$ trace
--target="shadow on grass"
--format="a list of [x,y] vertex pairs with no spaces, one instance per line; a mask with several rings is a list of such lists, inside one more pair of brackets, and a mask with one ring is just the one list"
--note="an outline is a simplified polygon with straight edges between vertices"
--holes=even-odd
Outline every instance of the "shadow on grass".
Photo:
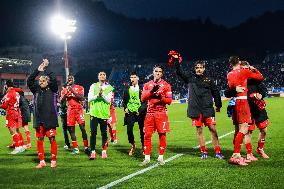
[[136,148],[136,151],[134,155],[133,156],[129,156],[129,152],[131,147],[130,145],[129,148],[128,148],[124,146],[117,145],[115,149],[114,147],[114,150],[122,154],[126,155],[130,157],[132,157],[136,159],[139,159],[140,160],[144,158],[144,155],[142,153],[142,149],[140,148]]
[[[188,147],[180,147],[172,146],[168,146],[167,149],[168,150],[173,153],[181,153],[187,155],[198,157],[200,157],[201,153],[198,147],[197,149],[196,149]],[[225,159],[229,159],[233,153],[233,150],[231,149],[221,149],[221,153],[225,156]],[[211,157],[215,157],[215,153],[214,148],[207,148],[208,152],[208,156]]]

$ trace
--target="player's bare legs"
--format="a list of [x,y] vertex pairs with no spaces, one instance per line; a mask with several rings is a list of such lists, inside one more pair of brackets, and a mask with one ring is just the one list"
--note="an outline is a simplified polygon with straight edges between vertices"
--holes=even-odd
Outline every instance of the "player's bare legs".
[[207,127],[209,128],[211,135],[211,139],[213,146],[214,144],[215,157],[219,159],[224,159],[224,157],[221,153],[221,149],[220,149],[218,136],[217,132],[216,127],[215,125],[211,125]]
[[26,136],[27,144],[26,143],[26,148],[31,148],[31,138],[29,129],[27,124],[23,126]]
[[87,133],[85,128],[85,124],[81,124],[79,125],[82,135],[82,136],[84,148],[85,153],[89,155],[89,149],[88,142]]
[[75,126],[68,126],[68,130],[70,134],[72,142],[73,147],[73,151],[72,154],[77,155],[75,154],[79,154],[78,144],[76,139],[75,130]]
[[204,139],[203,134],[203,127],[201,126],[196,126],[196,130],[198,142],[200,146],[201,154],[201,159],[207,159],[208,155],[207,150],[206,148]]
[[267,132],[267,127],[266,127],[262,129],[260,129],[260,130],[258,142],[258,146],[256,152],[262,156],[263,158],[268,159],[269,157],[270,156],[266,155],[263,149],[264,147],[266,134]]

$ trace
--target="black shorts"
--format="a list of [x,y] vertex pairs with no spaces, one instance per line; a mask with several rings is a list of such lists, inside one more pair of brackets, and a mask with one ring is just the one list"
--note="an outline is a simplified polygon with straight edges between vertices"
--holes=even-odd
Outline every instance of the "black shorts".
[[252,102],[249,103],[250,107],[251,114],[252,116],[252,120],[255,120],[256,123],[260,123],[268,119],[268,117],[266,109],[260,110],[258,106]]

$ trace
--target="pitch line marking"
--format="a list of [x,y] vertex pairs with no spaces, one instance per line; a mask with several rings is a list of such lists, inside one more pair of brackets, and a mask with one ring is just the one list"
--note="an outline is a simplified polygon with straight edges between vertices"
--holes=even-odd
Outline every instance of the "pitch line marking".
[[[98,188],[99,189],[107,189],[112,187],[120,183],[130,179],[134,177],[144,173],[158,167],[159,166],[159,162],[148,167],[131,174],[124,177],[120,179],[114,181],[108,184]],[[182,156],[186,154],[183,153],[179,153],[165,160],[165,162],[169,162]],[[230,132],[225,134],[219,137],[219,139],[223,138],[229,135],[234,133],[236,131],[232,131]],[[198,146],[193,147],[193,149],[197,149],[199,148],[199,144]],[[211,141],[207,141],[206,144],[208,144],[212,143]]]

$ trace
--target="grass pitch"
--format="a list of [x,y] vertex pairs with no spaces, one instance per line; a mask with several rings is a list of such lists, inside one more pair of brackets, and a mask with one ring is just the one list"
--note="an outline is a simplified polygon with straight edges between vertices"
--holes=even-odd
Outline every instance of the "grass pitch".
[[[208,160],[201,160],[199,150],[192,148],[198,145],[196,137],[195,128],[191,126],[191,121],[186,116],[186,104],[174,104],[168,107],[171,131],[167,136],[167,146],[165,158],[168,158],[180,153],[184,155],[168,163],[164,166],[155,168],[145,173],[114,186],[114,188],[251,188],[284,188],[284,136],[283,129],[284,119],[283,115],[284,102],[284,98],[271,98],[267,100],[267,108],[270,120],[270,124],[266,141],[265,150],[271,158],[266,160],[262,158],[246,167],[240,167],[228,164],[228,159],[232,153],[233,147],[232,143],[233,135],[228,135],[220,140],[222,152],[226,157],[226,160],[219,160],[214,158],[214,150],[212,144],[208,144],[209,156]],[[128,157],[128,151],[130,147],[127,141],[126,129],[123,125],[123,113],[121,109],[117,109],[117,113],[118,121],[117,126],[119,143],[115,145],[110,144],[108,150],[108,159],[101,159],[100,154],[100,150],[97,151],[98,155],[96,160],[90,161],[81,148],[81,154],[74,156],[71,152],[63,150],[64,142],[61,126],[57,129],[58,155],[58,167],[53,171],[49,166],[40,170],[34,169],[38,162],[36,147],[36,139],[31,125],[30,128],[32,135],[32,148],[21,154],[15,155],[9,155],[10,149],[5,147],[11,143],[11,137],[5,125],[5,118],[1,115],[0,120],[1,125],[0,130],[0,188],[96,188],[143,169],[138,166],[144,157],[139,152],[133,157]],[[221,113],[216,113],[217,125],[217,129],[219,136],[233,131],[232,120],[226,116],[226,110],[227,102],[224,103]],[[158,156],[158,138],[156,133],[153,138],[153,148],[151,161],[154,165]],[[45,141],[46,162],[50,163],[50,146],[47,137]],[[76,130],[78,142],[81,147],[83,146],[81,135],[79,128],[77,126]],[[255,150],[257,144],[258,130],[255,130],[253,137],[253,146]],[[140,149],[138,126],[136,124],[135,129],[135,139]],[[205,139],[209,142],[210,138],[208,129],[204,128]],[[86,114],[86,127],[89,135],[89,116]],[[98,133],[98,150],[100,147],[101,143],[99,131]]]

